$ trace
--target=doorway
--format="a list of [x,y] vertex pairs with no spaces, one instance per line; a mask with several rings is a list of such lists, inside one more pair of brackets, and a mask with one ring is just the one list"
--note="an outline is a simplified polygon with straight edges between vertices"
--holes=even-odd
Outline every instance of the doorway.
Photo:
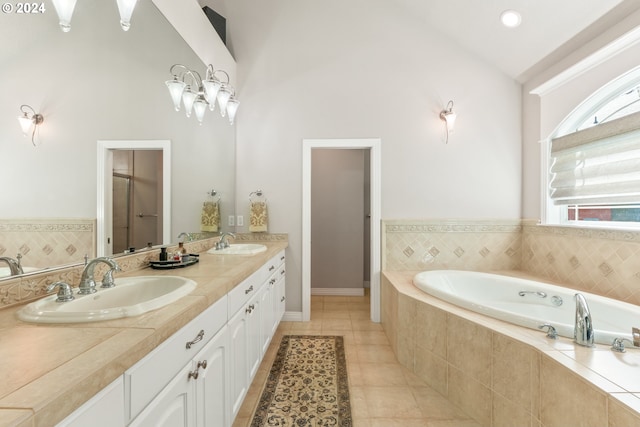
[[122,150],[145,151],[158,151],[162,153],[160,161],[156,156],[150,157],[151,164],[150,168],[161,169],[161,196],[160,201],[152,201],[150,206],[134,211],[134,218],[142,220],[152,219],[162,226],[153,227],[161,230],[161,235],[157,235],[155,239],[144,237],[138,242],[132,242],[132,246],[139,248],[146,246],[149,242],[168,245],[171,241],[171,146],[169,140],[140,140],[124,140],[122,141],[98,141],[97,154],[97,237],[97,256],[105,256],[114,254],[113,236],[114,232],[113,213],[113,188],[114,152]]
[[380,268],[380,255],[381,181],[380,174],[381,170],[380,139],[351,139],[317,140],[303,140],[303,214],[302,247],[303,251],[302,268],[302,321],[310,321],[311,281],[311,222],[312,154],[313,150],[330,149],[355,149],[368,150],[367,178],[369,182],[370,194],[368,206],[364,209],[369,211],[370,218],[365,222],[367,230],[370,234],[369,263],[369,272],[371,302],[370,313],[372,322],[380,322],[380,286],[379,282]]
[[365,166],[369,153],[369,149],[332,149],[312,149],[311,173],[311,295],[320,295],[363,296],[365,277],[364,266],[370,255],[365,251],[365,218],[368,213],[365,186],[369,184],[365,177]]

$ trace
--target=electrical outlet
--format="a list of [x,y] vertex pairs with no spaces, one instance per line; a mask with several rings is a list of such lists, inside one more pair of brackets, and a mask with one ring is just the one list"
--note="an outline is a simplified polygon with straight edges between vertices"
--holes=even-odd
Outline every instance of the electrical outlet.
[[244,224],[244,219],[242,215],[238,215],[237,218],[237,226],[243,226]]
[[229,215],[228,220],[228,226],[234,226],[235,224],[235,216],[233,215]]

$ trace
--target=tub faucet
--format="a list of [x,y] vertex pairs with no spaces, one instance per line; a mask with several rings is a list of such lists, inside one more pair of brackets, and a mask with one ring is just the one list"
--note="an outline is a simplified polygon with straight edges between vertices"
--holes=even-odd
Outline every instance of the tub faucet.
[[230,246],[227,240],[226,239],[227,236],[230,236],[235,239],[235,234],[230,232],[224,232],[223,234],[222,232],[220,239],[216,244],[216,250],[219,250],[227,248]]
[[594,335],[591,314],[586,300],[582,294],[576,292],[575,297],[576,305],[575,314],[574,337],[574,342],[582,346],[591,347],[594,345]]
[[[0,261],[3,261],[8,264],[11,276],[19,275],[24,273],[19,261],[19,260],[14,259],[9,257],[0,257]],[[20,259],[21,255],[19,255]]]
[[113,281],[113,271],[121,271],[120,267],[115,261],[110,258],[104,257],[99,257],[90,261],[86,264],[81,276],[78,294],[91,294],[96,292],[96,283],[94,277],[94,272],[95,266],[99,263],[106,263],[111,269],[104,275],[102,287],[112,287],[115,285]]

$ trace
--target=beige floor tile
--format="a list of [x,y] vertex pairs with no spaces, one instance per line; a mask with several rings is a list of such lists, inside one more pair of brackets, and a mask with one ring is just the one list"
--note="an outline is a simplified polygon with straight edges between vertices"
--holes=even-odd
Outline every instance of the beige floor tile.
[[397,361],[394,353],[390,346],[386,345],[376,345],[365,344],[361,345],[356,345],[358,360],[361,363],[396,363]]
[[365,387],[364,390],[369,413],[372,418],[414,419],[421,418],[422,414],[417,404],[409,387]]
[[311,296],[311,322],[282,322],[270,345],[233,427],[250,427],[252,413],[257,404],[283,335],[336,335],[344,338],[353,426],[358,427],[478,427],[477,423],[471,420],[446,399],[424,383],[420,378],[398,363],[381,324],[370,322],[370,297],[327,296]]

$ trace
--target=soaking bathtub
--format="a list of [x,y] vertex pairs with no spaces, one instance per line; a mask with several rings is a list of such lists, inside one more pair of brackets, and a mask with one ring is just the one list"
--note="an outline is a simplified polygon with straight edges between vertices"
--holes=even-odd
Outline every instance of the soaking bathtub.
[[580,293],[585,297],[590,309],[594,331],[595,343],[611,345],[615,338],[625,338],[632,341],[632,327],[640,327],[640,307],[608,298],[585,292],[579,292],[571,289],[536,281],[488,273],[452,270],[435,270],[418,273],[413,279],[414,285],[422,291],[445,301],[475,312],[517,325],[533,329],[540,329],[541,325],[548,324],[554,327],[560,336],[573,338],[575,313],[575,294]]

